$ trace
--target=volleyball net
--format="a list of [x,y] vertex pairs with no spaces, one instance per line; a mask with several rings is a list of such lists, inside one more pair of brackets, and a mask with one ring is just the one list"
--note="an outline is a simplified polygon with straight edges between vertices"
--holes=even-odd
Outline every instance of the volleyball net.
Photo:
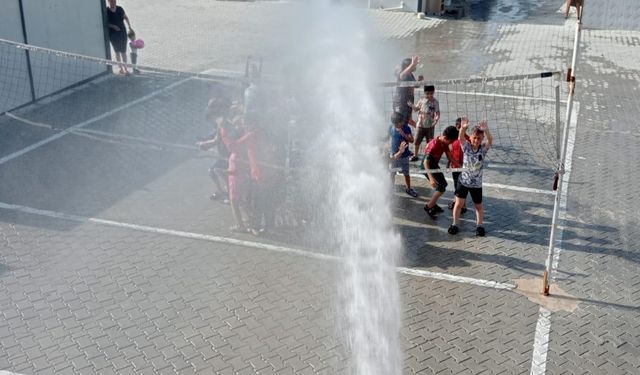
[[[226,97],[232,103],[242,104],[244,91],[249,83],[249,66],[260,66],[258,59],[248,60],[244,70],[236,73],[219,74],[209,71],[198,73],[129,65],[131,71],[135,68],[142,73],[125,76],[116,75],[118,64],[113,61],[0,40],[0,82],[3,88],[0,92],[0,129],[9,145],[1,157],[5,158],[20,147],[49,137],[53,134],[63,132],[105,143],[123,144],[140,148],[194,150],[194,138],[209,136],[215,126],[206,117],[207,104],[211,98]],[[373,93],[386,120],[390,118],[398,85],[412,85],[417,101],[423,94],[423,85],[435,85],[435,96],[440,105],[440,120],[435,130],[437,136],[447,125],[453,125],[458,117],[468,116],[472,124],[484,119],[488,121],[494,140],[494,150],[490,153],[488,168],[499,170],[501,174],[511,175],[519,170],[537,170],[535,185],[546,187],[558,164],[561,131],[560,108],[560,72],[544,72],[511,76],[416,82],[412,83],[378,82],[373,85],[379,93]],[[292,121],[303,129],[305,118],[313,115],[304,113],[305,92],[293,89],[297,84],[288,77],[262,77],[261,81],[267,92],[261,121],[286,139],[282,168],[290,168],[292,155],[304,147],[296,135],[303,136],[300,131],[292,131]],[[389,126],[387,122],[373,125],[383,132]]]

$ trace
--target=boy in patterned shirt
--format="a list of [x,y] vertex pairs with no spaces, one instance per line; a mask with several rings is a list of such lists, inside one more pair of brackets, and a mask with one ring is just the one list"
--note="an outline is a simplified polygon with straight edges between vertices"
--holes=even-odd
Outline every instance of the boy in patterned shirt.
[[[484,211],[482,201],[482,181],[483,169],[487,153],[492,145],[492,138],[485,119],[472,129],[469,141],[465,138],[469,123],[468,117],[464,117],[461,122],[461,128],[459,134],[459,139],[463,152],[463,166],[466,170],[461,173],[455,193],[456,199],[453,215],[453,222],[448,231],[449,234],[454,235],[458,233],[461,210],[468,194],[470,194],[476,209],[476,236],[485,236],[485,230],[483,224]],[[487,142],[483,143],[486,135]]]

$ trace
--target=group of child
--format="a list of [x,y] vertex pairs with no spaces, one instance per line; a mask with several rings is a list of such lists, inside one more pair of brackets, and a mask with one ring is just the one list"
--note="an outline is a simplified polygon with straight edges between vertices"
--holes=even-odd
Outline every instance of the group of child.
[[[453,168],[452,177],[454,182],[455,200],[449,204],[449,209],[453,210],[453,221],[447,232],[452,235],[459,233],[460,215],[467,211],[465,204],[467,196],[470,195],[476,210],[476,236],[486,236],[483,222],[484,212],[482,201],[482,176],[487,153],[491,147],[493,140],[486,121],[479,122],[468,136],[469,122],[467,117],[458,118],[454,126],[447,126],[439,136],[434,136],[434,130],[440,119],[439,101],[434,97],[436,87],[429,85],[424,87],[424,96],[414,105],[413,94],[414,86],[399,86],[395,95],[394,112],[391,117],[390,138],[390,157],[392,170],[391,177],[393,183],[397,170],[403,174],[407,194],[414,198],[418,196],[417,192],[411,187],[410,162],[419,161],[419,151],[422,140],[426,138],[427,144],[420,167],[424,170],[431,187],[435,190],[424,208],[428,216],[435,220],[444,210],[436,203],[446,190],[447,183],[443,173],[438,171],[440,160],[443,154],[448,158],[447,168]],[[419,62],[419,58],[415,56],[403,61],[397,72],[398,82],[407,82],[416,81],[413,74]],[[413,111],[418,112],[417,121],[412,120]],[[416,127],[416,138],[413,137],[411,127]],[[410,151],[410,144],[414,144],[414,153]]]
[[235,224],[229,230],[233,232],[250,233],[257,236],[275,225],[275,206],[278,196],[277,185],[282,178],[283,169],[278,150],[278,138],[264,126],[264,120],[255,116],[259,102],[256,85],[252,84],[244,90],[243,100],[233,102],[224,95],[217,96],[210,100],[207,107],[206,120],[214,126],[214,132],[206,138],[196,143],[199,148],[205,150],[216,148],[217,157],[208,172],[217,190],[209,196],[211,200],[221,200],[230,204]]

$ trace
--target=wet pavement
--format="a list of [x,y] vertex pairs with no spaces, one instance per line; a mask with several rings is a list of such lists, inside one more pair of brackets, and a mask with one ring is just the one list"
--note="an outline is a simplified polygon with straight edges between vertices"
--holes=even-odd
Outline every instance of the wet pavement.
[[[351,373],[349,348],[336,328],[336,259],[321,257],[291,232],[267,239],[228,233],[229,206],[206,200],[211,187],[206,172],[212,156],[195,150],[141,142],[108,142],[71,134],[0,165],[0,316],[0,369],[18,373],[117,373],[324,374]],[[538,278],[544,268],[553,203],[546,180],[504,168],[488,171],[485,189],[488,237],[474,237],[472,215],[464,217],[461,235],[453,239],[445,232],[451,216],[447,211],[437,222],[426,218],[422,207],[430,190],[420,178],[414,180],[421,198],[411,199],[398,188],[394,198],[394,222],[406,247],[400,277],[403,318],[401,337],[405,373],[581,374],[586,373],[629,374],[640,373],[640,280],[638,274],[640,231],[639,175],[634,157],[640,135],[637,128],[640,111],[640,31],[600,29],[615,19],[614,25],[633,25],[637,16],[613,17],[626,2],[601,2],[585,12],[586,21],[598,26],[584,30],[577,88],[573,150],[554,281],[578,303],[574,311],[549,312],[509,288],[518,280]],[[561,1],[523,2],[473,2],[471,19],[426,21],[422,26],[402,22],[415,16],[372,13],[389,37],[377,43],[393,46],[398,55],[387,57],[392,65],[398,57],[416,53],[425,55],[425,74],[436,79],[505,75],[567,69],[570,59],[576,20],[564,20]],[[197,0],[177,4],[162,0],[153,6],[122,1],[148,46],[140,60],[151,65],[197,71],[209,68],[239,70],[248,55],[279,50],[278,40],[264,31],[273,29],[288,6],[282,2],[217,2]],[[201,82],[119,77],[102,83],[115,90],[130,85],[131,98],[153,92],[152,98],[90,123],[85,128],[185,146],[209,130],[200,112],[212,87]],[[95,86],[25,114],[36,120],[70,126],[124,103],[100,102],[93,107],[63,105],[64,100],[93,100]],[[2,118],[3,128],[3,157],[18,149],[13,139],[34,142],[52,134]]]

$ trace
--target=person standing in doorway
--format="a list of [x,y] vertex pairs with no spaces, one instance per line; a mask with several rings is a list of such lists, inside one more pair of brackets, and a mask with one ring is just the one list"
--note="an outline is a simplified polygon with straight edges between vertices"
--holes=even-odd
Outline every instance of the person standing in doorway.
[[126,48],[127,42],[127,32],[125,24],[125,20],[130,30],[132,30],[130,22],[123,8],[117,5],[117,0],[108,0],[107,11],[107,18],[109,33],[109,39],[116,55],[116,60],[119,64],[119,74],[128,75],[129,72],[126,66],[121,63],[127,64]]

